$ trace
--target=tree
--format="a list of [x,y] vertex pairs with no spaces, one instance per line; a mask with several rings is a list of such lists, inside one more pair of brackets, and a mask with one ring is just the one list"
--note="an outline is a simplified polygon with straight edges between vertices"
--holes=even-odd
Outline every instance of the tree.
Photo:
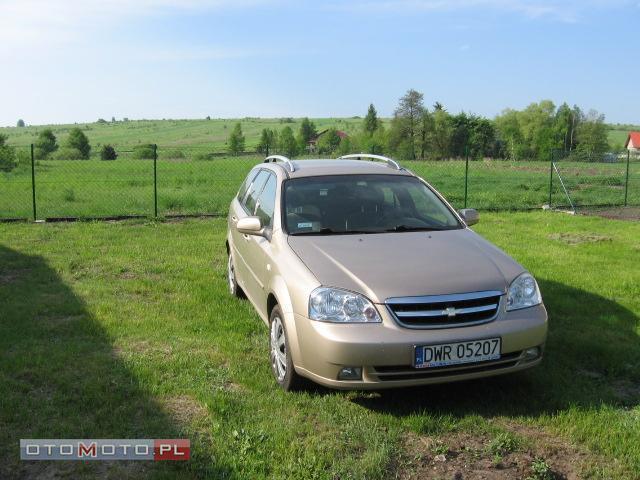
[[273,130],[265,128],[262,131],[260,140],[257,148],[258,152],[265,154],[268,157],[270,153],[275,147],[275,135]]
[[438,101],[436,101],[433,106],[434,111],[441,111],[445,110],[443,104]]
[[108,122],[105,119],[101,118],[99,118],[96,123],[101,124],[105,124]]
[[228,139],[229,151],[232,155],[237,155],[245,150],[245,138],[243,134],[240,122],[235,124],[235,125]]
[[424,110],[423,99],[423,94],[410,88],[404,96],[400,98],[398,106],[394,113],[394,118],[392,121],[392,134],[390,138],[393,138],[397,149],[403,157],[412,160],[416,158],[416,133],[420,118]]
[[109,161],[118,159],[117,158],[117,153],[113,146],[107,144],[103,146],[101,150],[100,155],[101,160]]
[[450,150],[450,146],[453,130],[453,126],[451,120],[451,116],[443,109],[436,109],[433,114],[433,129],[431,145],[436,156],[441,159],[445,159],[449,156]]
[[35,141],[34,148],[35,146],[35,157],[38,159],[43,159],[47,158],[50,154],[54,152],[58,149],[57,140],[51,129],[46,129],[41,131]]
[[426,154],[430,147],[431,146],[434,129],[434,122],[433,117],[427,109],[424,109],[421,115],[419,129],[420,127],[420,135],[419,139],[420,149],[420,158],[425,159]]
[[363,127],[365,133],[371,135],[378,129],[380,123],[377,116],[377,112],[373,104],[370,104],[366,115],[364,120]]
[[17,122],[17,126],[18,128],[22,128],[25,127],[25,123],[23,119],[19,119]]
[[298,154],[298,144],[295,139],[292,130],[289,126],[285,126],[282,130],[279,135],[279,149],[282,153],[288,157],[292,157]]
[[113,115],[111,121],[113,123],[117,122],[116,121],[116,119]]
[[0,171],[11,171],[16,165],[16,156],[14,148],[6,144],[7,136],[0,133]]
[[379,126],[371,135],[364,131],[363,134],[351,139],[350,146],[355,151],[360,151],[365,153],[378,154],[384,154],[388,147],[388,136],[383,124],[379,121]]
[[88,138],[86,136],[80,128],[73,128],[69,133],[65,143],[65,147],[71,149],[75,149],[80,152],[82,159],[89,159],[91,148]]
[[595,155],[596,159],[609,148],[607,133],[607,128],[604,122],[605,116],[592,109],[585,117],[579,125],[576,132],[577,140],[577,145],[576,150],[587,155],[589,160],[593,160]]
[[354,146],[354,143],[351,138],[347,137],[343,137],[340,142],[339,146],[338,147],[338,154],[341,155],[353,154],[356,149]]
[[509,159],[515,160],[521,159],[525,149],[523,135],[520,127],[519,112],[511,109],[507,109],[502,112],[502,114],[496,117],[495,122],[500,137],[506,148],[506,154]]
[[318,141],[318,153],[331,154],[337,149],[341,142],[341,138],[338,134],[336,128],[329,128],[326,132],[321,135]]
[[310,121],[306,116],[302,121],[299,131],[298,135],[298,139],[301,152],[307,147],[309,141],[317,136],[317,131],[314,123]]

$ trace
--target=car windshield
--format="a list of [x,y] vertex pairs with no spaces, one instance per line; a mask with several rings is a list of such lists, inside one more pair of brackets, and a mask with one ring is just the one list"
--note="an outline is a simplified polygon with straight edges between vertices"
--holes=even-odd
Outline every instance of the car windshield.
[[421,181],[415,177],[395,175],[338,175],[332,176],[304,177],[291,179],[285,182],[284,205],[286,231],[292,235],[317,235],[446,230],[461,228],[461,225],[449,208]]

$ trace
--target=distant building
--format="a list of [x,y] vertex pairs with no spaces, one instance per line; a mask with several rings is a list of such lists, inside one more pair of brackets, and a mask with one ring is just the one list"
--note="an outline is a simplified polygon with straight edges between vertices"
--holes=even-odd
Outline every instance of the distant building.
[[634,132],[630,132],[626,141],[625,148],[631,152],[636,153],[640,153],[640,132],[636,131]]
[[[329,130],[327,129],[321,131],[314,137],[309,140],[307,144],[307,150],[310,152],[315,152],[317,148],[317,144],[321,136]],[[340,130],[336,130],[337,135],[339,136],[341,140],[349,136],[348,134]]]

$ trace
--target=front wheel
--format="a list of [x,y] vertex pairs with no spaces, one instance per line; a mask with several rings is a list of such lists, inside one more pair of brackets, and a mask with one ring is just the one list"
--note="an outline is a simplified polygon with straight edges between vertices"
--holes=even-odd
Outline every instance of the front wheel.
[[281,312],[277,305],[272,311],[270,317],[270,358],[273,374],[278,384],[286,391],[294,390],[300,387],[301,383],[301,378],[295,371],[292,360],[289,347],[287,334]]

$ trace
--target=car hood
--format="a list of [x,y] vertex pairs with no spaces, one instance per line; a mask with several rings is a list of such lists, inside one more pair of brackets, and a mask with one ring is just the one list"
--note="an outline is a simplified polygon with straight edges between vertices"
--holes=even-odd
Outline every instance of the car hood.
[[433,295],[491,290],[505,291],[511,281],[525,269],[499,249],[469,229],[431,232],[398,232],[381,234],[288,236],[288,243],[322,285],[341,288],[361,293],[377,303],[382,303],[389,297]]

